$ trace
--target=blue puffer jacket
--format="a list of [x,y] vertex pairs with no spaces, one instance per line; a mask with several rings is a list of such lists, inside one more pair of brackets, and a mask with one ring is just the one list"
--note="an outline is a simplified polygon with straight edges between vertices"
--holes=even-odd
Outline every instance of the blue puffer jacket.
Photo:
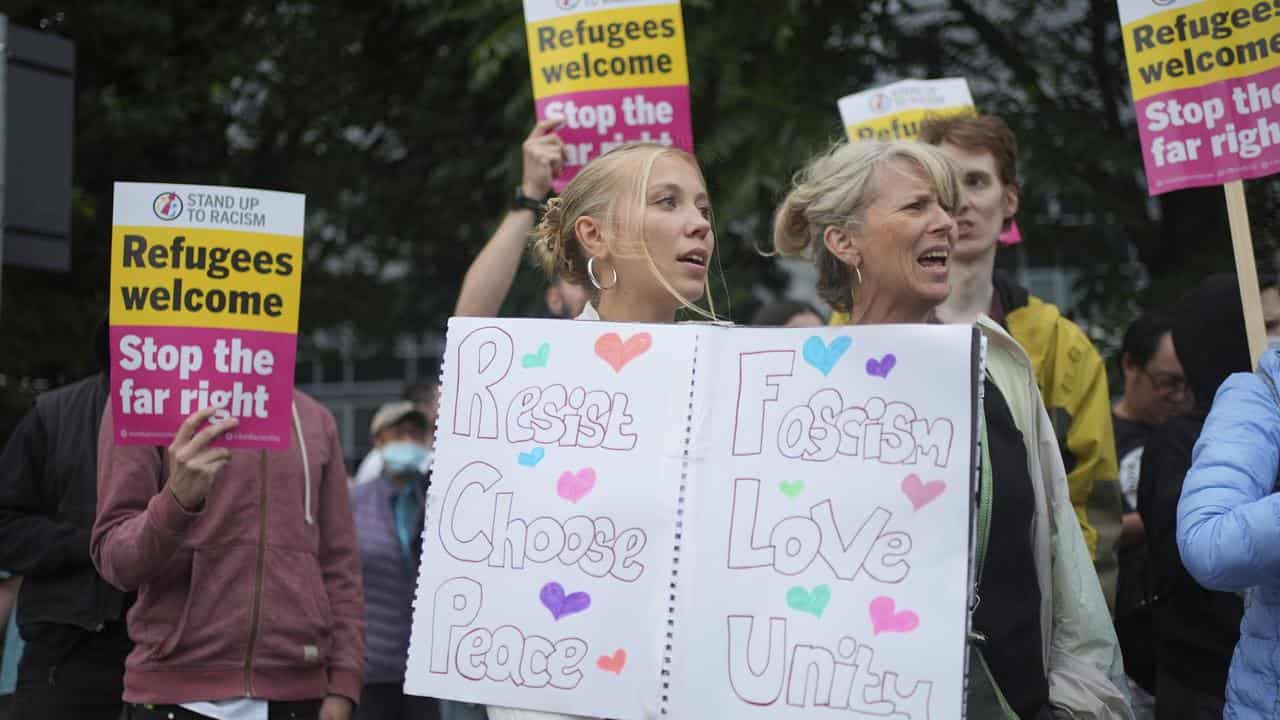
[[[1280,408],[1263,378],[1253,374],[1236,373],[1221,385],[1193,453],[1193,465],[1186,477],[1178,508],[1177,540],[1183,562],[1190,574],[1205,587],[1219,591],[1249,591],[1239,642],[1234,652],[1228,681],[1225,720],[1280,719],[1280,497],[1274,493],[1280,461]],[[1280,382],[1280,353],[1273,351],[1265,354],[1259,368]]]

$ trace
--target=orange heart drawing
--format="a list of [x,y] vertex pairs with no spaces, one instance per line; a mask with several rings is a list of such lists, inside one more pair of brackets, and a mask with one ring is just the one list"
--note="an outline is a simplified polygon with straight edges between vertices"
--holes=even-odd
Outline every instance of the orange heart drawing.
[[594,347],[595,353],[609,364],[616,372],[620,372],[624,366],[632,360],[650,349],[652,343],[652,339],[649,333],[641,332],[630,337],[624,342],[617,333],[606,333],[598,338]]
[[604,671],[620,675],[627,659],[627,655],[624,649],[617,649],[612,657],[605,655],[598,658],[596,663],[599,668]]

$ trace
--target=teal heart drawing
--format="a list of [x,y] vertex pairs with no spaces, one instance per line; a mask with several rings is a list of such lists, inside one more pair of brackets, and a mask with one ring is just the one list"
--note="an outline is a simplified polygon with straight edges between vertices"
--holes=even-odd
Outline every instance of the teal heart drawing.
[[830,600],[831,592],[828,585],[823,584],[815,587],[810,591],[801,586],[794,586],[788,590],[786,599],[788,607],[796,611],[808,613],[820,619]]
[[534,368],[546,367],[548,361],[550,350],[550,344],[547,342],[543,342],[536,353],[522,355],[522,366],[527,369]]
[[779,484],[779,489],[781,493],[790,499],[795,499],[805,488],[805,483],[801,480],[795,480],[791,481],[784,481]]
[[814,335],[808,338],[804,344],[802,354],[805,361],[820,371],[826,376],[849,349],[852,343],[851,338],[847,336],[840,336],[833,339],[828,345],[818,336]]
[[541,462],[545,455],[545,449],[541,447],[534,447],[531,451],[518,453],[517,459],[519,465],[527,467],[535,467]]

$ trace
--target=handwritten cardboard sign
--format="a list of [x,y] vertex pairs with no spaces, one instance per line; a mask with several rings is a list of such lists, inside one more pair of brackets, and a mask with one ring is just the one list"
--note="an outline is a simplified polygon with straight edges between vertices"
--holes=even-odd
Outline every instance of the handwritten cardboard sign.
[[915,718],[948,716],[962,707],[973,468],[975,385],[980,357],[971,328],[948,326],[782,329],[455,318],[451,320],[443,369],[443,393],[406,685],[411,693],[499,705],[613,718],[755,716],[796,718],[839,708]]
[[215,443],[236,448],[286,448],[289,444],[303,243],[304,195],[241,188],[117,182],[114,193],[110,314],[112,408],[118,444],[168,444],[186,416],[211,405],[222,409],[216,417],[237,416],[240,425]]

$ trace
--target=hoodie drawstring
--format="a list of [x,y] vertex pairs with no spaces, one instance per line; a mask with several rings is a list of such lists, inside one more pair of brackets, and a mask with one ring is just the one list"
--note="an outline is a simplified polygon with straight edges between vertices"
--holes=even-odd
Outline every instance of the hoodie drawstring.
[[308,455],[297,408],[295,403],[291,404],[294,429],[297,437],[302,458],[304,477],[304,498],[305,522],[309,525],[314,525],[314,520],[311,508],[311,480]]

